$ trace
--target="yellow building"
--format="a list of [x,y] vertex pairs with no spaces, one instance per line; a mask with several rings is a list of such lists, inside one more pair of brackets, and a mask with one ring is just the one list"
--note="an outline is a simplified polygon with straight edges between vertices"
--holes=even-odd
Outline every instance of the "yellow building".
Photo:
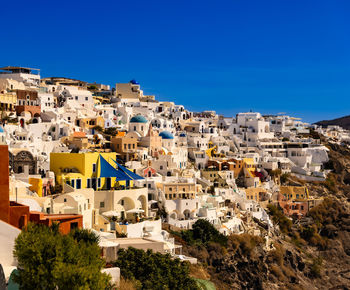
[[96,117],[90,118],[80,118],[76,120],[76,125],[84,129],[92,129],[97,126],[104,128],[104,118],[100,116]]
[[200,185],[193,183],[157,183],[157,188],[163,191],[167,200],[184,199],[192,199],[196,198],[197,193],[201,190]]
[[268,198],[267,190],[264,188],[259,187],[255,188],[256,187],[250,187],[245,189],[246,194],[246,198],[249,200],[254,200],[258,202],[267,200]]
[[43,186],[43,180],[40,178],[29,178],[29,182],[31,185],[30,190],[36,192],[40,198],[41,196],[42,198]]
[[16,93],[13,92],[5,93],[6,92],[2,93],[0,91],[0,110],[3,111],[14,111],[17,103],[17,97]]
[[281,186],[280,188],[280,192],[286,199],[291,200],[305,200],[309,199],[309,194],[308,189],[304,186]]
[[236,164],[233,165],[233,169],[235,177],[236,178],[246,169],[248,176],[246,177],[253,176],[253,172],[257,171],[256,170],[256,165],[253,158],[250,158],[236,159],[235,158],[230,161],[232,161]]
[[225,180],[229,179],[233,180],[234,174],[234,172],[229,170],[219,171],[221,170],[214,170],[208,169],[210,170],[202,170],[201,172],[203,177],[211,182],[214,186],[215,187],[219,187],[223,188],[224,187],[228,187],[227,181]]
[[133,187],[133,180],[142,179],[143,178],[117,163],[116,158],[117,153],[113,152],[109,153],[87,152],[89,153],[50,153],[50,170],[55,173],[57,183],[62,185],[66,184],[76,189],[92,188],[95,190],[102,190],[121,189]]

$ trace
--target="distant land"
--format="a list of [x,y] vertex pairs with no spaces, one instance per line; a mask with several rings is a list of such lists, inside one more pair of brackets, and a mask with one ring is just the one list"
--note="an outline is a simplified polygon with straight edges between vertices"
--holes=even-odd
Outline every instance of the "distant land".
[[314,123],[318,125],[325,127],[329,125],[337,125],[342,127],[345,129],[350,129],[350,115],[346,116],[343,117],[339,118],[338,118],[331,120],[325,120]]

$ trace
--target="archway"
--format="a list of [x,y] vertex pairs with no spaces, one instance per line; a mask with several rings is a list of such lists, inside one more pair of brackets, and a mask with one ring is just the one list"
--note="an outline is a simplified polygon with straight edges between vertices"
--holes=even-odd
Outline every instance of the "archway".
[[119,200],[118,204],[122,205],[126,211],[129,210],[134,209],[135,207],[135,203],[131,198],[127,197],[124,197]]
[[139,196],[137,200],[138,200],[138,201],[141,205],[142,211],[143,209],[146,213],[147,208],[147,204],[146,197],[144,195],[140,195],[142,196]]
[[185,209],[183,213],[185,220],[186,220],[190,219],[191,215],[191,214],[190,210],[186,209],[186,211]]

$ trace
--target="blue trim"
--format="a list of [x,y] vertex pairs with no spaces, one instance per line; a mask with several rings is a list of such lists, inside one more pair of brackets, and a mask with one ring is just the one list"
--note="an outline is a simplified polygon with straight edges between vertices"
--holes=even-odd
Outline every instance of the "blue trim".
[[138,175],[126,168],[121,165],[116,161],[112,159],[116,164],[119,167],[117,168],[123,171],[123,172],[129,176],[134,180],[139,180],[144,179],[144,178]]
[[121,170],[118,170],[116,169],[102,157],[101,153],[99,157],[100,163],[100,172],[98,177],[116,177],[117,181],[122,180],[132,180],[132,178],[131,178]]

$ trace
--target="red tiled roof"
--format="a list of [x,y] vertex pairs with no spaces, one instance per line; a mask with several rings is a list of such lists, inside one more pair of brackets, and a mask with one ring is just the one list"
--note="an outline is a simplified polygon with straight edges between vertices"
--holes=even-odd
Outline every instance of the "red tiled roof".
[[81,132],[77,131],[79,132],[74,132],[73,135],[73,137],[80,138],[86,137],[86,133],[85,132]]

